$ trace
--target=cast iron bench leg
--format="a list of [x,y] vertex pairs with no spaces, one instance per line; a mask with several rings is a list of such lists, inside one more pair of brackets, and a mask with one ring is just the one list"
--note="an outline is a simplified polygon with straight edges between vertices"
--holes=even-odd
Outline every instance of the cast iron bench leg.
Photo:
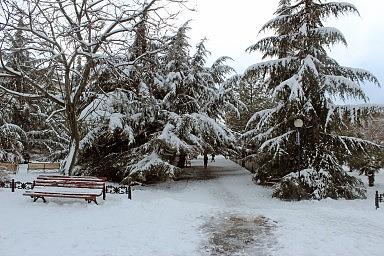
[[84,199],[89,203],[93,202],[92,201],[96,203],[98,206],[97,200],[96,202],[96,198],[91,198],[87,199]]
[[40,198],[41,198],[45,204],[47,202],[43,196],[38,196],[34,197],[33,203],[34,202],[38,201],[36,200]]

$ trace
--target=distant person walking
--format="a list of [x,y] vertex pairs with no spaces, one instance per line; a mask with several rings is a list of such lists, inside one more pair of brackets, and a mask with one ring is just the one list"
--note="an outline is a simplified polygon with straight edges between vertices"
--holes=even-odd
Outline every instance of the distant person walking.
[[211,154],[211,162],[215,162],[215,158],[214,160],[215,157],[215,154]]
[[208,156],[205,152],[204,157],[204,168],[207,168],[208,160]]
[[30,162],[30,155],[27,153],[25,153],[24,158],[24,164],[26,164]]

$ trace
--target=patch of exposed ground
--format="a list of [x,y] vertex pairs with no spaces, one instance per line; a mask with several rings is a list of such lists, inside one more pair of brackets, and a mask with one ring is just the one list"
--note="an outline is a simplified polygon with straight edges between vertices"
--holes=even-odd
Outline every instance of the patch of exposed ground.
[[274,236],[274,232],[276,225],[268,219],[262,216],[254,217],[249,217],[239,216],[232,214],[226,215],[211,217],[203,227],[203,231],[207,233],[208,241],[203,246],[203,255],[216,256],[244,256],[248,255],[265,256],[271,255],[271,250],[276,247],[276,240]]
[[217,166],[209,166],[205,168],[201,166],[195,166],[191,167],[188,167],[183,169],[183,171],[179,173],[175,179],[177,181],[209,180],[216,179],[225,176],[243,175],[243,174],[236,171],[230,171],[225,169],[225,168]]

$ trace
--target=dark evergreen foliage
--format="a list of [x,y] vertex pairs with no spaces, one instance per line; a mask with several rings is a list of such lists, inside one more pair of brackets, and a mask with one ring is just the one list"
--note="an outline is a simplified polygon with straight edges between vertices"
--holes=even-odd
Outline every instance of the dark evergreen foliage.
[[[265,58],[272,58],[272,60],[252,65],[245,73],[245,77],[263,78],[263,85],[274,98],[275,106],[255,113],[248,123],[248,130],[244,135],[254,156],[259,158],[260,164],[256,178],[262,182],[272,179],[281,179],[280,186],[276,187],[275,196],[283,198],[315,198],[319,199],[327,197],[338,198],[361,198],[365,196],[362,184],[345,173],[342,168],[343,156],[356,154],[360,149],[378,146],[373,143],[353,137],[341,136],[341,131],[347,123],[359,123],[365,117],[379,108],[374,106],[338,106],[332,101],[336,98],[347,99],[352,98],[365,100],[367,99],[361,87],[361,82],[368,81],[378,84],[377,79],[367,71],[342,66],[327,55],[326,48],[338,43],[346,44],[346,40],[338,29],[323,26],[323,21],[330,16],[338,17],[348,13],[359,13],[353,5],[343,2],[326,3],[316,0],[307,0],[299,1],[281,0],[275,18],[263,26],[262,31],[273,30],[275,35],[262,39],[254,45],[248,48],[248,51],[261,51]],[[299,131],[294,127],[294,119],[303,119],[304,125]],[[298,131],[300,136],[300,143],[297,142]],[[302,176],[298,177],[300,170]]]
[[[96,83],[107,85],[108,93],[98,96],[91,105],[96,106],[95,112],[87,117],[91,128],[81,144],[80,163],[83,169],[81,173],[102,175],[117,180],[124,178],[124,182],[138,181],[148,183],[173,178],[184,168],[186,159],[207,152],[223,153],[236,152],[236,139],[233,132],[220,123],[227,111],[237,111],[238,101],[232,88],[238,82],[238,77],[226,79],[233,70],[225,64],[226,57],[218,59],[211,67],[207,67],[205,61],[209,52],[205,49],[204,40],[197,45],[195,54],[191,55],[187,36],[188,26],[184,25],[170,38],[167,46],[156,45],[150,40],[143,41],[146,26],[143,22],[136,35],[131,51],[146,57],[121,70],[125,75],[123,79],[114,77],[107,67],[104,75]],[[122,58],[114,58],[108,63],[120,63],[128,60]],[[100,158],[96,159],[92,156],[96,153]],[[140,52],[144,48],[148,52]]]
[[[17,162],[22,161],[25,154],[32,154],[44,155],[43,160],[56,160],[62,157],[68,141],[67,137],[60,121],[49,120],[49,114],[55,110],[48,100],[43,98],[35,99],[29,99],[21,96],[17,96],[5,93],[0,94],[0,107],[2,110],[0,114],[0,161],[13,162]],[[27,72],[31,70],[38,64],[29,51],[27,45],[29,40],[25,36],[21,28],[25,26],[22,18],[19,18],[18,26],[14,34],[9,33],[5,34],[4,39],[9,46],[3,53],[5,64],[14,70]],[[0,84],[6,89],[17,91],[21,94],[36,94],[35,90],[28,86],[28,83],[21,77],[10,76],[1,79]],[[35,80],[41,80],[41,74],[37,73],[30,77]]]

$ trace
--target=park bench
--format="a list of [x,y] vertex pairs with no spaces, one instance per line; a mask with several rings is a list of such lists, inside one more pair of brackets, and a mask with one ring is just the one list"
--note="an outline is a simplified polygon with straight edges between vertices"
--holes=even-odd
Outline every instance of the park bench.
[[43,170],[45,172],[47,170],[56,170],[60,169],[60,163],[56,162],[50,163],[39,163],[36,162],[32,163],[28,163],[28,170]]
[[0,170],[3,169],[7,171],[11,171],[12,173],[16,173],[17,169],[17,164],[13,163],[0,162]]
[[96,198],[99,196],[103,196],[103,200],[105,200],[105,180],[100,178],[87,176],[71,176],[49,175],[40,175],[34,182],[33,189],[24,193],[23,196],[29,196],[35,200],[32,201],[36,202],[37,199],[41,198],[45,202],[46,202],[45,198],[48,197],[65,198],[84,199],[89,203],[93,201],[97,204]]

